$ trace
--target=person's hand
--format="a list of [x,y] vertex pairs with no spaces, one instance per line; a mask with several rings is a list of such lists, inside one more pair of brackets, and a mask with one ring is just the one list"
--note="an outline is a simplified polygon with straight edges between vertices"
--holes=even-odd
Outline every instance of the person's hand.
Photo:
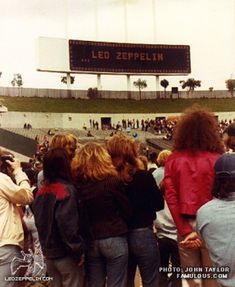
[[185,236],[185,237],[179,244],[184,247],[187,248],[192,249],[196,249],[202,246],[202,241],[199,237],[197,233],[194,231],[192,232]]
[[10,167],[12,170],[13,171],[18,170],[16,169],[21,168],[21,165],[19,160],[18,159],[14,159],[14,161],[6,160],[6,162]]

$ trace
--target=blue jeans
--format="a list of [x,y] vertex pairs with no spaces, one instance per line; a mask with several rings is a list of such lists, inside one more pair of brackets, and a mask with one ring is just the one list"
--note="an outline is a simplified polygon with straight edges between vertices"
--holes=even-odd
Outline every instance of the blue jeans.
[[146,227],[147,228],[142,228],[130,230],[128,235],[129,245],[129,253],[128,276],[128,280],[127,287],[134,287],[134,280],[137,266],[138,266],[140,273],[142,281],[143,287],[159,287],[159,272],[160,258],[158,246],[156,237],[153,232],[152,228]]
[[128,247],[127,238],[124,236],[120,237],[112,237],[93,241],[88,244],[88,249],[86,261],[86,273],[87,277],[88,287],[104,287],[107,279],[107,287],[126,287],[127,276],[128,256]]
[[46,260],[48,275],[53,278],[53,280],[50,284],[50,286],[55,287],[80,287],[84,286],[84,273],[83,266],[79,267],[78,265],[78,261],[73,259],[73,258],[68,256],[66,257],[55,259],[48,259]]
[[[169,266],[170,261],[172,265],[172,267],[179,267],[179,269],[181,265],[180,263],[180,259],[177,241],[174,240],[167,237],[160,237],[162,238],[158,238],[158,242],[160,254],[161,267],[166,268],[170,267]],[[177,277],[177,272],[173,272],[171,276],[169,278],[168,275],[170,275],[166,272],[161,272],[160,275],[160,285],[161,287],[165,287],[169,286],[169,279],[172,287],[182,287],[181,279]]]

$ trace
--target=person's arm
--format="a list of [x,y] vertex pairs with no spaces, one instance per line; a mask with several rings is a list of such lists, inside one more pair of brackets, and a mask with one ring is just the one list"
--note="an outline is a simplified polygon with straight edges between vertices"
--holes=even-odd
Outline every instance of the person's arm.
[[193,229],[186,219],[180,214],[180,211],[178,199],[178,192],[176,188],[172,179],[171,163],[167,161],[165,165],[164,183],[165,191],[165,198],[174,221],[176,225],[178,231],[181,236],[184,237],[194,231],[193,230]]
[[14,183],[10,177],[4,174],[2,174],[2,179],[0,183],[0,188],[2,193],[7,197],[9,201],[15,204],[26,205],[26,204],[30,204],[33,200],[33,194],[30,186],[28,177],[27,176],[22,170],[20,166],[20,162],[17,160],[13,161],[15,162],[7,161],[13,171],[13,175],[16,183]]
[[147,173],[146,176],[146,191],[147,189],[149,193],[152,200],[152,202],[154,205],[155,211],[159,211],[163,209],[164,207],[164,199],[162,194],[152,174],[151,173]]
[[60,232],[61,237],[63,241],[68,247],[72,253],[74,257],[75,257],[79,260],[84,250],[84,243],[82,238],[80,234],[79,207],[77,203],[77,199],[76,197],[75,190],[71,186],[67,197],[60,201],[58,203],[55,214],[55,218]]
[[[211,209],[208,209],[207,208],[206,205],[204,205],[197,211],[196,220],[196,230],[198,238],[202,241],[202,240],[206,241],[203,235],[203,231],[208,227],[211,219],[211,217],[213,217],[216,211],[215,209],[214,212],[211,212]],[[189,241],[187,237],[182,244],[190,244],[190,239]],[[210,211],[208,212],[207,210],[208,210]]]

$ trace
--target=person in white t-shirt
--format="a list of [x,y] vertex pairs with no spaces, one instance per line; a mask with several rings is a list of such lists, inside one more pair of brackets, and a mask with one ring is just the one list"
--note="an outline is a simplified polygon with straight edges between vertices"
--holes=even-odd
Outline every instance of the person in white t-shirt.
[[[172,274],[170,277],[168,271],[170,266],[180,269],[180,260],[177,241],[177,230],[166,201],[164,203],[164,209],[158,212],[157,213],[157,218],[154,222],[155,227],[157,232],[156,233],[158,240],[161,261],[160,278],[160,287],[167,287],[170,281],[173,287],[181,287],[181,280],[176,278],[176,272],[172,272]],[[172,152],[168,150],[162,150],[159,154],[156,161],[159,167],[153,172],[153,176],[156,182],[160,189],[164,191],[163,183],[164,173],[164,168],[165,162],[168,157]]]

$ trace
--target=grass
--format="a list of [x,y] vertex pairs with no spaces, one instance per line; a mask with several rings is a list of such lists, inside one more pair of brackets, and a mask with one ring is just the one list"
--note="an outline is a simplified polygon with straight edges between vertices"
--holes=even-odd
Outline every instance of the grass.
[[208,107],[211,111],[218,112],[235,111],[235,99],[228,98],[224,99],[178,99],[172,100],[168,99],[148,100],[137,101],[135,100],[109,99],[84,100],[82,99],[64,99],[42,98],[34,97],[30,98],[22,97],[2,97],[0,99],[0,104],[7,106],[9,111],[31,112],[64,113],[168,113],[181,112],[186,108],[196,103]]

